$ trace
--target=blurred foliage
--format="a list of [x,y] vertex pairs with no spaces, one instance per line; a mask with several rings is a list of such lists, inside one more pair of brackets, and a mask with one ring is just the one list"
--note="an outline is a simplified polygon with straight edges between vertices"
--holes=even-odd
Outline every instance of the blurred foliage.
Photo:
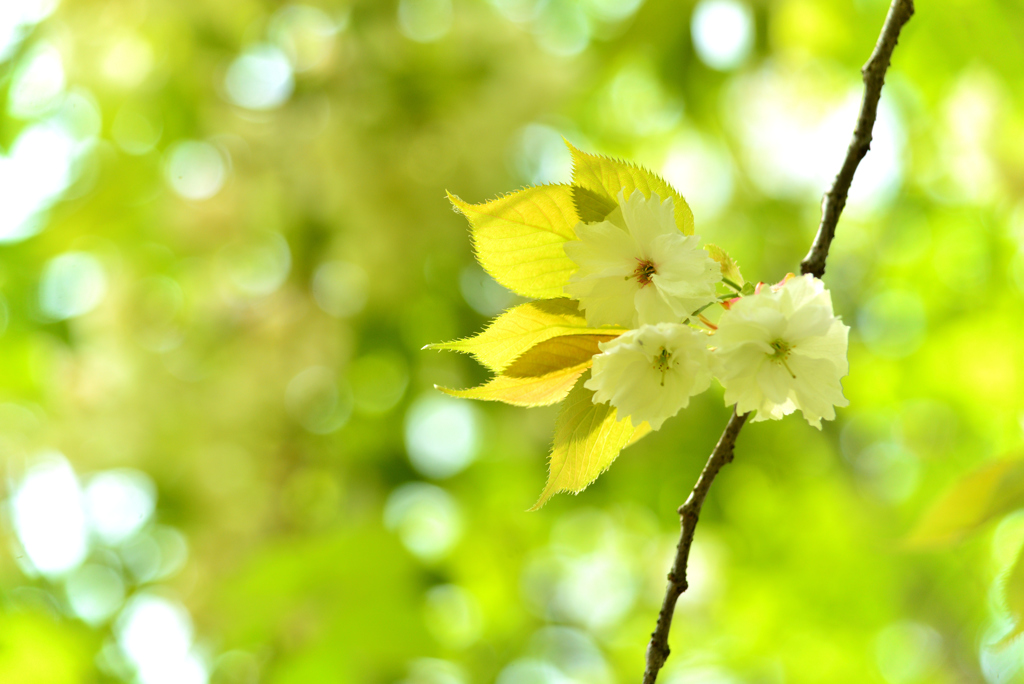
[[[885,16],[885,0],[678,2],[657,0],[311,0],[307,6],[259,0],[22,0],[0,3],[0,448],[5,469],[4,549],[0,556],[0,682],[394,682],[432,684],[636,681],[678,531],[676,513],[729,415],[714,390],[622,455],[611,472],[578,497],[556,497],[539,513],[526,513],[542,482],[555,412],[449,399],[432,388],[479,385],[488,375],[470,357],[420,348],[475,333],[516,300],[474,265],[464,219],[450,210],[446,189],[475,204],[519,186],[569,180],[563,136],[583,149],[629,158],[663,174],[690,202],[697,234],[735,256],[748,280],[776,281],[797,266],[816,228],[820,198],[847,145],[860,92],[859,73]],[[825,276],[838,312],[852,325],[847,408],[819,434],[797,419],[749,426],[709,497],[693,550],[691,590],[680,600],[664,682],[1024,682],[1024,644],[1006,637],[1021,602],[1001,590],[1024,539],[1024,516],[1000,505],[988,509],[995,522],[951,549],[908,549],[904,539],[942,490],[1021,445],[1024,413],[1024,201],[1024,5],[1008,1],[922,3],[894,55],[872,150],[859,171]]]

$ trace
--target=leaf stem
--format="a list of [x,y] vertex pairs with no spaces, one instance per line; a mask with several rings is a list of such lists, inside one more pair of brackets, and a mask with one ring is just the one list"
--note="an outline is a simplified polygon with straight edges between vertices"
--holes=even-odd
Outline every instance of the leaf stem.
[[742,292],[742,287],[733,281],[727,278],[723,277],[721,282],[734,290],[738,293]]

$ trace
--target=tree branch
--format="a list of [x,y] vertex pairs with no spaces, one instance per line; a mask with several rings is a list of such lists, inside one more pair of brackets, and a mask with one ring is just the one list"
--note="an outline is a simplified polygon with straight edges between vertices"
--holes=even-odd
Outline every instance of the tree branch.
[[[823,198],[821,223],[810,250],[801,263],[801,273],[822,277],[832,240],[858,165],[869,150],[884,78],[901,30],[914,12],[913,0],[893,0],[874,50],[861,72],[865,88],[857,123],[843,164],[830,189]],[[735,409],[687,500],[678,510],[681,520],[681,533],[658,620],[647,649],[643,684],[653,684],[670,653],[668,638],[677,600],[688,587],[686,575],[689,555],[701,509],[713,481],[722,467],[733,460],[736,439],[749,414],[737,415]]]
[[914,13],[913,0],[893,0],[874,50],[861,72],[865,88],[857,123],[842,166],[831,187],[822,199],[822,214],[819,228],[810,250],[801,263],[801,273],[821,278],[825,271],[825,264],[840,216],[846,204],[848,193],[859,163],[869,150],[880,97],[886,73],[901,30]]
[[678,510],[681,520],[681,534],[672,568],[668,576],[669,582],[655,629],[647,650],[647,662],[643,680],[644,684],[654,684],[661,669],[669,655],[668,637],[678,597],[688,588],[686,575],[689,555],[702,506],[713,481],[722,467],[733,460],[735,441],[749,414],[737,415],[735,410],[687,500]]

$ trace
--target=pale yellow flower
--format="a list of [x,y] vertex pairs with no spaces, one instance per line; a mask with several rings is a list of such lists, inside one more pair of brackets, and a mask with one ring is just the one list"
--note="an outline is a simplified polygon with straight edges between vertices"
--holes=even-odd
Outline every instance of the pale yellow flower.
[[709,365],[708,336],[685,325],[661,323],[656,325],[645,325],[599,345],[602,353],[594,356],[592,376],[584,385],[595,392],[594,403],[609,403],[616,408],[620,421],[628,416],[635,427],[646,420],[654,430],[659,429],[665,420],[687,406],[691,397],[708,389],[712,377]]
[[782,284],[739,299],[722,316],[713,339],[716,376],[724,387],[726,405],[735,404],[738,413],[757,412],[752,420],[780,419],[798,409],[810,424],[821,429],[821,419],[834,420],[836,406],[848,406],[839,380],[848,373],[847,349],[849,328],[834,315],[830,294],[821,281],[809,275],[790,278]]
[[720,268],[699,245],[699,236],[684,236],[675,225],[672,198],[663,201],[655,193],[648,199],[636,190],[627,199],[620,190],[617,207],[604,221],[597,223],[581,223],[576,226],[577,240],[565,243],[565,252],[578,268],[564,288],[565,294],[579,301],[590,326],[614,325],[633,328],[641,325],[665,322],[680,323],[699,308],[716,300],[715,284],[721,280]]

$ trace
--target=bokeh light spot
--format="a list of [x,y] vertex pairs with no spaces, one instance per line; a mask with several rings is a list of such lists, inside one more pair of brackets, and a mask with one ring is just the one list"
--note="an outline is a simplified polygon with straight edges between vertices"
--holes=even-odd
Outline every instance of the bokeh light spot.
[[387,528],[397,533],[404,546],[413,554],[425,561],[433,561],[445,556],[462,534],[462,516],[454,499],[442,488],[427,483],[415,482],[397,487],[389,496],[384,509],[384,521]]
[[265,296],[277,291],[285,282],[291,268],[291,252],[288,244],[283,236],[275,232],[265,232],[229,246],[224,252],[229,278],[233,285],[244,295],[256,297]]
[[54,452],[44,455],[31,465],[14,492],[11,502],[14,529],[28,560],[34,569],[47,576],[59,576],[75,568],[84,560],[88,550],[86,522],[79,485],[74,472],[62,455]]
[[476,410],[470,403],[432,394],[420,397],[407,412],[405,422],[405,444],[412,465],[422,474],[432,478],[443,479],[462,471],[476,458],[478,434]]
[[192,636],[192,623],[187,611],[178,603],[154,594],[144,593],[134,596],[118,619],[115,629],[120,647],[135,669],[141,684],[206,684],[208,677],[205,665],[191,652]]
[[481,630],[482,618],[479,605],[474,596],[463,588],[452,584],[434,586],[426,594],[425,616],[428,629],[441,644],[451,649],[460,649],[471,645],[479,639]]
[[151,72],[155,61],[152,47],[146,40],[137,35],[129,33],[117,38],[111,42],[100,64],[101,71],[106,80],[110,83],[124,89],[130,89],[135,88],[142,84]]
[[7,107],[8,114],[15,118],[26,119],[37,117],[49,111],[55,106],[65,87],[65,74],[60,53],[54,46],[44,43],[34,47],[15,71],[8,94]]
[[662,169],[662,176],[685,197],[694,213],[696,224],[712,219],[720,214],[732,197],[734,187],[732,163],[727,150],[719,143],[708,140],[696,134],[684,136],[671,147]]
[[644,0],[584,0],[584,3],[589,11],[601,20],[609,22],[615,22],[624,20],[636,12],[643,3]]
[[125,596],[125,586],[120,574],[109,566],[98,564],[88,564],[80,567],[67,578],[65,588],[70,608],[74,614],[90,625],[99,625],[111,618],[122,606]]
[[14,2],[6,2],[0,3],[0,63],[8,58],[18,46],[23,38],[27,35],[32,26],[48,17],[57,7],[59,0],[18,0]]
[[150,118],[127,104],[119,110],[112,123],[111,133],[115,142],[121,150],[131,155],[143,155],[154,149],[162,134],[161,126]]
[[513,163],[518,174],[528,183],[534,185],[563,182],[571,177],[572,169],[572,158],[560,132],[554,128],[543,124],[532,123],[524,127],[518,134],[513,152]]
[[499,674],[495,684],[570,684],[571,680],[567,677],[556,667],[550,663],[543,661],[531,659],[520,659],[508,664]]
[[419,658],[411,662],[409,666],[409,676],[405,679],[398,684],[467,684],[469,679],[461,665],[448,661],[434,658]]
[[400,0],[398,7],[398,25],[403,35],[415,41],[424,43],[436,41],[444,36],[450,30],[453,19],[453,10],[451,0]]
[[250,110],[269,110],[279,107],[291,96],[294,86],[292,67],[285,53],[273,45],[261,44],[249,48],[233,61],[225,74],[225,87],[230,100],[235,104]]
[[273,41],[287,56],[296,73],[307,71],[324,63],[331,53],[336,35],[341,26],[321,9],[307,5],[288,5],[279,10],[271,20],[268,32]]
[[185,199],[197,201],[208,199],[217,194],[222,188],[227,176],[227,166],[223,155],[217,148],[208,143],[200,141],[183,141],[176,144],[167,152],[166,177],[174,192]]
[[476,311],[482,315],[492,317],[501,313],[509,307],[515,301],[515,295],[496,281],[475,263],[465,266],[460,273],[459,280],[460,291],[468,304]]
[[589,45],[591,34],[590,22],[580,3],[575,0],[551,0],[543,5],[534,26],[534,32],[541,47],[552,54],[560,56],[572,56],[580,53]]
[[380,352],[361,357],[354,362],[348,371],[348,377],[351,384],[356,407],[360,412],[371,415],[378,415],[386,413],[395,407],[404,395],[409,381],[407,368],[403,357],[396,353]]
[[320,308],[327,313],[338,318],[346,318],[358,314],[366,304],[369,286],[369,279],[364,269],[357,264],[336,260],[323,263],[315,271],[312,282],[313,297]]
[[734,68],[742,63],[749,54],[753,43],[753,17],[751,11],[747,5],[736,0],[702,0],[694,10],[691,22],[691,31],[695,49],[700,59],[710,67],[719,70],[726,70]]
[[11,242],[21,240],[36,234],[43,226],[41,213],[50,207],[65,190],[73,179],[72,165],[77,155],[77,142],[63,127],[50,123],[39,123],[27,128],[18,136],[6,157],[0,155],[0,205],[4,208],[0,215],[0,242]]
[[107,470],[92,476],[85,488],[84,496],[86,509],[91,529],[105,544],[114,545],[122,543],[138,532],[149,520],[155,508],[156,488],[150,477],[141,471],[129,469]]
[[285,405],[289,414],[308,431],[317,434],[328,434],[341,428],[349,419],[352,409],[352,398],[347,386],[344,392],[339,388],[335,372],[323,366],[312,366],[298,373],[288,384],[285,394]]
[[82,315],[92,310],[102,301],[107,289],[107,279],[104,269],[97,258],[85,252],[67,252],[50,260],[44,268],[39,295],[39,302],[42,313],[53,320],[64,320]]

